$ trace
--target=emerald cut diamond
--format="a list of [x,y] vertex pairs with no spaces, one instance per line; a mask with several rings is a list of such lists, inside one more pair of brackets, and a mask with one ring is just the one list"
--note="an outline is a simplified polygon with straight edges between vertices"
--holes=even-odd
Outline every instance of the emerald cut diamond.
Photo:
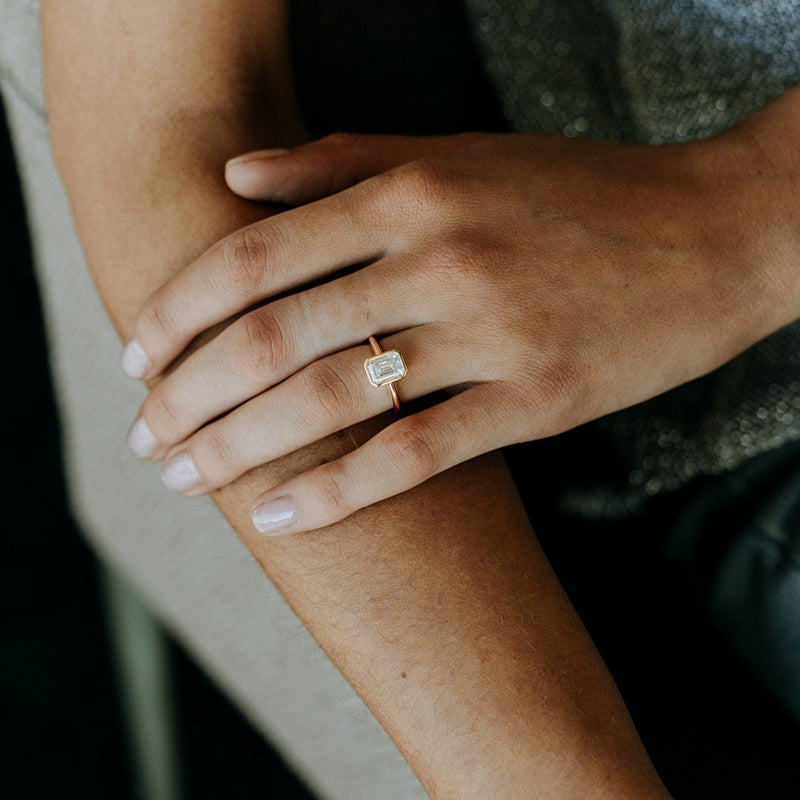
[[399,352],[392,350],[376,355],[366,360],[364,365],[369,381],[373,386],[378,387],[397,381],[406,375],[407,369],[405,362]]

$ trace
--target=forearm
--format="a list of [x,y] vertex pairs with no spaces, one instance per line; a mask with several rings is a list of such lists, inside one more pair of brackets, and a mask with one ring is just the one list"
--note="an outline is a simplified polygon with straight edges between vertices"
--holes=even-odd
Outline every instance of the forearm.
[[[654,797],[660,791],[612,682],[538,549],[502,460],[494,455],[455,469],[398,498],[366,510],[331,529],[298,537],[268,538],[254,532],[247,512],[254,496],[287,476],[343,453],[383,424],[379,419],[250,473],[215,495],[218,506],[324,648],[390,732],[433,797]],[[151,11],[146,4],[122,4],[111,11],[91,3],[44,4],[47,91],[54,147],[97,287],[120,333],[126,338],[143,300],[186,263],[225,234],[265,214],[265,210],[237,200],[221,183],[225,158],[253,147],[293,144],[303,133],[287,93],[288,73],[281,14],[238,3],[204,4],[184,19],[177,14]]]
[[126,336],[144,299],[208,245],[237,227],[264,216],[264,208],[234,200],[221,178],[226,158],[271,136],[282,143],[298,142],[304,135],[291,94],[283,2],[203,3],[202,10],[183,3],[103,3],[85,0],[72,3],[44,2],[42,16],[48,110],[53,149],[68,191],[81,240],[99,291],[119,332]]

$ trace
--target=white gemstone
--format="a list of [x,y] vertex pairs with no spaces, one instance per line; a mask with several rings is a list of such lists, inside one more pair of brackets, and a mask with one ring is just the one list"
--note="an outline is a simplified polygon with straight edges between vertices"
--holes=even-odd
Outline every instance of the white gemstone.
[[388,351],[372,357],[366,360],[364,366],[371,384],[377,387],[396,381],[405,376],[407,369],[405,364],[399,352],[395,351]]

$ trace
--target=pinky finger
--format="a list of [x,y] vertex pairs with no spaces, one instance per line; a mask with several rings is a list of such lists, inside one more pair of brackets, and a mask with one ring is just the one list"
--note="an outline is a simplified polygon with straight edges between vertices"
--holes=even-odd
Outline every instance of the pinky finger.
[[408,490],[450,467],[508,443],[497,425],[496,414],[497,391],[488,384],[481,384],[456,395],[430,408],[395,422],[353,452],[295,477],[260,496],[253,505],[251,516],[254,527],[261,533],[274,535],[304,532],[332,525],[360,509]]

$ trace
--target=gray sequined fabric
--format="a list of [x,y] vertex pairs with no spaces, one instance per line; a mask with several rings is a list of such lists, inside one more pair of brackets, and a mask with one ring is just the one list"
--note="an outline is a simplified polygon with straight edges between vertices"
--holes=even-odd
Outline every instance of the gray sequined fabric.
[[[508,122],[516,130],[558,132],[568,135],[659,144],[706,137],[725,129],[800,82],[800,0],[471,0],[467,1],[476,37]],[[714,373],[647,402],[585,426],[586,445],[602,447],[608,458],[601,475],[583,469],[578,462],[564,499],[565,509],[588,516],[622,516],[641,510],[649,497],[680,487],[695,476],[717,474],[736,467],[746,459],[800,438],[800,322],[775,333]]]

